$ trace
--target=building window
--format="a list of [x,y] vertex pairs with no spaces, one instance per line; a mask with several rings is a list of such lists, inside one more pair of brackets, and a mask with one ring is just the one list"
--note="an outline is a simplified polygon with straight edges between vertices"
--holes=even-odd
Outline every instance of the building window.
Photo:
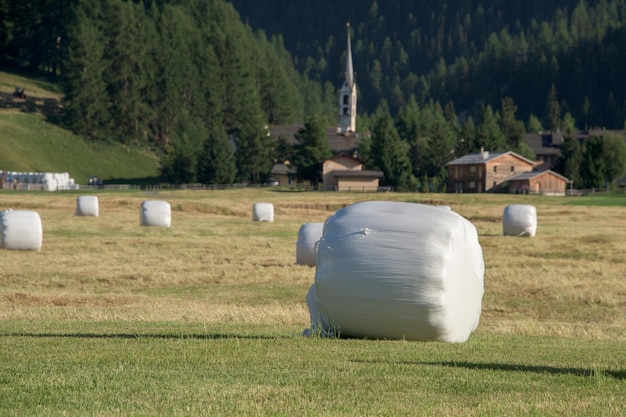
[[459,168],[457,165],[455,168],[455,179],[458,179],[459,177]]
[[513,166],[511,166],[510,171],[511,175],[512,174],[515,172],[515,167]]
[[497,173],[497,166],[494,166],[493,169],[493,173]]
[[470,181],[469,183],[469,187],[470,189],[474,189],[475,187],[475,183],[474,181]]
[[349,96],[347,95],[343,95],[343,104],[345,105],[349,104]]
[[477,168],[475,165],[471,165],[469,168],[469,170],[471,173],[475,173]]

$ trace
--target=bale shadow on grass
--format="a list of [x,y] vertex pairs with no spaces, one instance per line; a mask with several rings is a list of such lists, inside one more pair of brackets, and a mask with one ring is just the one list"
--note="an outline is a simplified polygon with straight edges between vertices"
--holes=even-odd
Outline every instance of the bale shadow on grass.
[[0,334],[0,337],[19,337],[42,338],[66,338],[89,339],[168,339],[178,339],[182,340],[187,339],[207,340],[228,339],[251,339],[274,340],[282,338],[289,338],[286,336],[249,335],[234,333],[181,334],[145,334],[139,333],[135,334],[129,333],[26,333],[17,332],[11,333]]
[[475,363],[467,362],[456,362],[450,361],[448,362],[420,362],[420,364],[434,366],[438,366],[473,369],[483,369],[501,371],[515,371],[541,373],[545,373],[559,375],[569,375],[587,377],[597,376],[603,374],[621,380],[626,379],[626,369],[615,371],[594,369],[576,368],[566,368],[547,366],[524,365],[514,364]]
[[[454,361],[440,362],[414,362],[402,361],[398,364],[413,365],[418,365],[439,366],[455,368],[460,368],[484,370],[507,371],[530,372],[543,374],[568,375],[586,377],[593,377],[603,375],[611,377],[620,380],[626,380],[626,369],[618,370],[584,369],[586,368],[566,368],[547,366],[525,365],[516,364],[486,363],[458,362]],[[357,360],[354,362],[381,362],[374,360]]]

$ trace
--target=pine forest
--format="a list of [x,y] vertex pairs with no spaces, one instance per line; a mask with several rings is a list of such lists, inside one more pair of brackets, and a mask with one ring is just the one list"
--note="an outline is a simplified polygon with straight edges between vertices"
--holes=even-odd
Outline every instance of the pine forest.
[[63,87],[64,113],[60,124],[91,140],[119,142],[150,147],[161,156],[161,181],[172,183],[228,184],[238,182],[262,183],[269,178],[272,166],[287,155],[307,166],[297,167],[302,178],[315,182],[315,164],[327,151],[319,138],[310,140],[316,146],[287,145],[270,137],[272,126],[298,123],[304,126],[301,135],[322,135],[326,127],[337,126],[337,91],[343,81],[346,59],[346,34],[349,30],[359,96],[357,131],[364,132],[358,152],[369,168],[385,171],[383,184],[406,190],[445,190],[447,161],[477,150],[514,151],[532,160],[535,156],[523,138],[528,133],[559,130],[569,134],[561,147],[561,159],[554,169],[574,180],[576,187],[594,187],[612,181],[626,171],[626,145],[609,137],[581,142],[571,140],[573,131],[598,128],[614,131],[626,129],[626,0],[585,0],[525,1],[471,0],[379,2],[375,0],[326,1],[280,0],[143,0],[0,0],[0,62],[4,68],[46,75]]

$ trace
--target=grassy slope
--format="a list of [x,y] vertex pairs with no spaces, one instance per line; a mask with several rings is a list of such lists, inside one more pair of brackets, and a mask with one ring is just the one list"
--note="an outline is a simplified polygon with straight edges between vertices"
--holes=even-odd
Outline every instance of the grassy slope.
[[[158,160],[153,154],[140,149],[134,149],[115,143],[97,143],[89,142],[78,136],[47,121],[58,114],[61,96],[56,86],[45,81],[4,72],[0,72],[0,170],[35,172],[67,172],[80,184],[86,184],[89,175],[97,175],[104,180],[132,180],[156,176],[158,169]],[[11,94],[17,85],[24,87],[28,96],[27,101],[12,98]]]

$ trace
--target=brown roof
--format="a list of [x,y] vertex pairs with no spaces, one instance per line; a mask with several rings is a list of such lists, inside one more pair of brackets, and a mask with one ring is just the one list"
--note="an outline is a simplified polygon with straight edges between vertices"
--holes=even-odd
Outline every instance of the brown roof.
[[270,173],[276,175],[285,175],[296,174],[297,170],[284,164],[280,163],[274,165]]
[[567,178],[551,170],[545,170],[543,171],[534,171],[522,173],[508,179],[508,181],[528,180],[544,175],[552,175],[565,181],[570,182],[571,181]]
[[[357,148],[360,137],[358,133],[354,133],[347,135],[337,134],[337,127],[328,127],[326,130],[326,135],[331,152],[335,154],[344,152],[347,153],[353,153]],[[270,127],[270,136],[275,140],[282,136],[286,138],[291,145],[297,145],[298,142],[294,135],[305,125],[301,123],[300,124],[282,125],[275,125]]]
[[490,153],[489,152],[468,154],[447,163],[446,165],[473,165],[486,163],[492,161],[501,157],[505,155],[511,155],[531,165],[531,166],[535,164],[534,162],[516,153],[511,151],[506,151],[508,152]]

